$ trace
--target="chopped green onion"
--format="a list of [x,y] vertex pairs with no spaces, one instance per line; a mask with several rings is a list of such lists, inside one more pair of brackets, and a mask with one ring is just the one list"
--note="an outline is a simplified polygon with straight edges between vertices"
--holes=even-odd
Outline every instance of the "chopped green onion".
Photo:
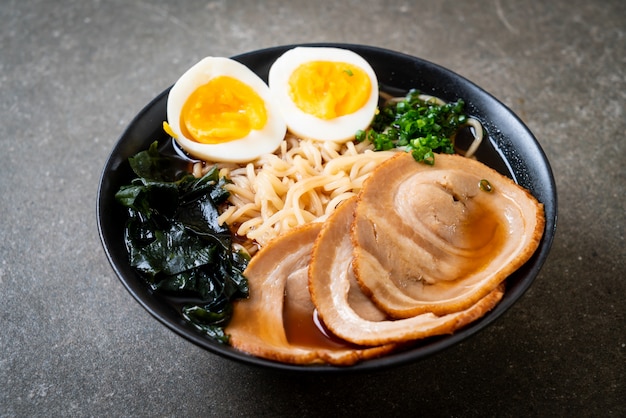
[[485,179],[481,179],[479,182],[479,188],[483,191],[488,192],[488,193],[493,191],[493,187],[489,181]]
[[464,103],[462,99],[441,105],[436,104],[432,101],[420,99],[418,90],[411,90],[404,99],[398,102],[391,102],[380,108],[372,123],[371,128],[367,131],[358,131],[355,139],[360,142],[368,139],[378,151],[404,147],[406,151],[411,153],[416,160],[434,165],[435,153],[454,153],[454,137],[458,129],[467,122],[467,115],[463,114]]

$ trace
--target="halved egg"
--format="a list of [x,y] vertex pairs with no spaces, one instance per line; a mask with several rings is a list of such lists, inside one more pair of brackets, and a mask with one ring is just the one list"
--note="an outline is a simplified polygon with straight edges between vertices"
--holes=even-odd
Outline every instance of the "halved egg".
[[164,126],[181,147],[192,156],[210,161],[237,162],[248,162],[263,154],[274,152],[284,138],[286,131],[286,125],[266,83],[246,66],[232,59],[221,57],[206,57],[193,66],[183,74],[170,90],[167,105],[167,122]]
[[288,129],[294,134],[302,138],[317,140],[341,142],[353,139],[358,129],[366,129],[370,124],[376,112],[378,101],[378,82],[375,72],[366,60],[354,52],[346,49],[327,47],[297,47],[287,51],[277,59],[270,69],[268,82],[270,90],[276,97]]

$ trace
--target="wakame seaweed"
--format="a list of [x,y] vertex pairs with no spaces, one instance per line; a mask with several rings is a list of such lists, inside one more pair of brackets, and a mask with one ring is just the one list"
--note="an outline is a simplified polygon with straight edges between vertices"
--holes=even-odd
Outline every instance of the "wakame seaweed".
[[128,159],[136,178],[129,184],[122,186],[115,196],[117,201],[127,208],[129,217],[125,227],[125,241],[130,263],[148,283],[154,291],[168,293],[187,300],[181,311],[182,316],[200,331],[222,343],[229,342],[224,330],[232,314],[232,301],[248,296],[248,285],[243,273],[249,259],[246,255],[232,251],[232,234],[227,225],[218,224],[219,205],[225,202],[229,195],[224,186],[228,180],[219,177],[218,168],[214,168],[201,178],[197,178],[181,167],[179,159],[160,153],[156,141],[147,149]]

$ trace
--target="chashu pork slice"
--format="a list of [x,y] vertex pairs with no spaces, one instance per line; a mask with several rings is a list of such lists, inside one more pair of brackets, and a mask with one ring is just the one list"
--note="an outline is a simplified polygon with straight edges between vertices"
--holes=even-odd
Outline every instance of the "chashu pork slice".
[[530,193],[509,179],[478,161],[455,155],[439,154],[433,166],[416,162],[409,153],[402,153],[384,162],[375,170],[362,189],[356,209],[351,234],[355,250],[354,270],[358,281],[365,292],[370,295],[379,307],[396,319],[409,317],[425,312],[432,312],[439,315],[466,309],[488,294],[530,258],[538,246],[543,233],[545,221],[543,207]]
[[362,360],[380,356],[390,351],[394,347],[390,345],[379,347],[357,347],[352,344],[325,336],[314,324],[314,307],[309,294],[307,272],[312,246],[321,227],[321,223],[311,223],[292,230],[272,241],[253,257],[244,273],[249,283],[249,299],[235,301],[231,321],[224,331],[230,335],[230,342],[232,346],[249,354],[268,359],[293,364],[317,364],[350,365]]
[[349,235],[356,203],[356,196],[341,204],[325,223],[315,243],[309,270],[309,288],[319,316],[327,327],[336,335],[348,341],[362,345],[377,345],[393,343],[405,343],[437,335],[449,334],[481,317],[500,301],[504,292],[504,285],[498,286],[475,304],[464,310],[441,316],[430,313],[423,313],[410,318],[391,320],[380,312],[376,314],[376,306],[364,295],[354,277],[352,266],[353,245]]

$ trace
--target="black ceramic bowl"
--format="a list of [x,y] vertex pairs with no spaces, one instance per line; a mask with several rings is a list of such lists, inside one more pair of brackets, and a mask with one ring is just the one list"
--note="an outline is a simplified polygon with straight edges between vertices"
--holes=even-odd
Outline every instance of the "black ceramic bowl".
[[[549,163],[536,139],[516,115],[498,100],[468,80],[444,68],[418,58],[387,50],[369,46],[336,44],[312,44],[306,46],[333,46],[352,50],[364,57],[374,68],[382,89],[402,93],[412,88],[451,101],[461,98],[465,101],[467,113],[479,119],[487,131],[488,137],[482,144],[476,156],[479,160],[508,176],[527,189],[545,206],[546,225],[544,235],[536,252],[526,264],[506,280],[506,292],[501,302],[481,319],[451,335],[430,338],[416,344],[407,350],[347,367],[325,366],[300,366],[279,363],[247,355],[228,346],[217,343],[199,333],[184,320],[168,298],[154,293],[129,265],[123,238],[123,230],[126,220],[126,212],[114,199],[115,192],[134,177],[127,161],[129,157],[146,148],[154,141],[167,142],[170,138],[162,131],[162,123],[166,118],[166,106],[169,89],[161,93],[134,118],[113,149],[103,170],[98,191],[97,214],[100,235],[106,253],[114,270],[125,287],[143,307],[166,326],[192,342],[218,355],[252,365],[287,371],[316,372],[347,372],[377,370],[416,361],[439,352],[475,334],[492,323],[516,302],[530,286],[547,257],[555,232],[557,213],[557,200],[555,184]],[[278,56],[297,45],[287,45],[247,53],[233,57],[250,68],[266,81],[270,67]]]

